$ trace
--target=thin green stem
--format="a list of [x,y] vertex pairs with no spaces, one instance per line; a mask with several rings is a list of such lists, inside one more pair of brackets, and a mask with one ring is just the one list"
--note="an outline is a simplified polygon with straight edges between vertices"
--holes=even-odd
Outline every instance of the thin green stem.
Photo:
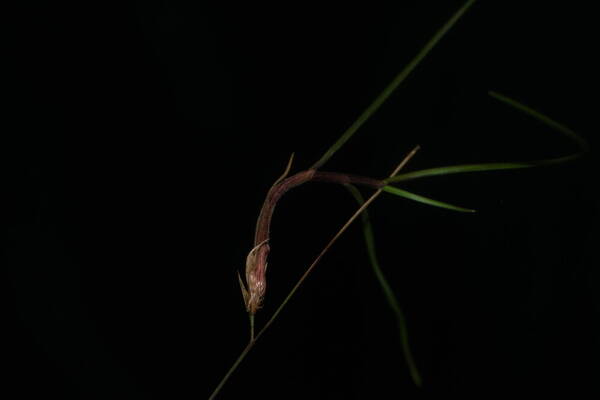
[[379,95],[363,112],[357,119],[310,169],[318,169],[334,155],[355,133],[384,103],[395,90],[412,72],[431,51],[435,46],[448,32],[462,16],[473,4],[477,0],[468,0],[460,9],[456,11],[452,17],[442,26],[417,54]]

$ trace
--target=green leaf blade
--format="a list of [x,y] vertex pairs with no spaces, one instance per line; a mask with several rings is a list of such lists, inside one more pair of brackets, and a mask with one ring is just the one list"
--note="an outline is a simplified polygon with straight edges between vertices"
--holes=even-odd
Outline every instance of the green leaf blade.
[[438,167],[404,173],[384,180],[385,183],[390,183],[399,182],[434,176],[478,172],[488,172],[505,170],[530,168],[563,163],[580,157],[580,153],[571,155],[552,159],[524,162],[506,162],[492,163],[470,164]]
[[[361,216],[363,224],[363,233],[371,266],[377,280],[383,292],[385,298],[393,312],[396,318],[402,348],[405,361],[408,366],[410,375],[417,388],[422,386],[422,379],[413,357],[409,342],[406,318],[392,289],[380,266],[376,251],[373,229],[368,212],[366,209]],[[364,199],[358,189],[351,185],[345,185],[360,206],[364,203]]]
[[448,20],[423,47],[417,54],[396,76],[392,81],[364,111],[354,122],[310,169],[318,169],[332,157],[356,132],[385,102],[395,90],[416,68],[438,43],[450,30],[470,7],[474,4],[476,0],[467,0]]
[[409,192],[399,188],[387,185],[389,186],[383,186],[382,190],[389,193],[396,195],[418,202],[428,205],[451,210],[454,211],[472,213],[477,211],[475,210],[457,206],[447,203],[432,199],[419,195]]

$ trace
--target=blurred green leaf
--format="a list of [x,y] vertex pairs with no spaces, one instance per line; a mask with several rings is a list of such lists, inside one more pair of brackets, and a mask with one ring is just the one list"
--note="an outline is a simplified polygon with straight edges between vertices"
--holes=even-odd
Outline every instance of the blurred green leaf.
[[[589,145],[585,139],[584,139],[575,132],[566,126],[552,119],[544,114],[529,107],[513,99],[494,91],[489,91],[488,94],[492,97],[538,120],[553,129],[563,134],[577,143],[580,148],[582,153],[585,152],[589,151]],[[581,153],[577,153],[580,157]]]
[[405,173],[385,180],[386,183],[392,183],[433,176],[462,173],[492,171],[537,167],[558,164],[573,160],[582,156],[585,152],[589,151],[589,146],[585,139],[581,137],[572,130],[564,125],[559,123],[545,115],[499,93],[490,91],[490,96],[522,112],[535,118],[549,127],[563,134],[577,143],[582,151],[569,155],[555,158],[531,161],[519,162],[504,162],[492,163],[470,164],[438,167]]

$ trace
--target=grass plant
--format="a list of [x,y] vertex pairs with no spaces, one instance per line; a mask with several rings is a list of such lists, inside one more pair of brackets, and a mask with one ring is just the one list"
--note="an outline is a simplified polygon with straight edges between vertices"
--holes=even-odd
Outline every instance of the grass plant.
[[[572,140],[578,145],[579,151],[556,158],[528,161],[469,164],[434,167],[405,173],[399,173],[418,150],[419,146],[412,149],[386,179],[380,179],[326,171],[322,169],[326,164],[360,128],[385,102],[389,97],[410,75],[447,33],[477,0],[468,0],[444,24],[380,94],[360,115],[356,120],[322,156],[310,168],[290,175],[293,165],[293,155],[284,171],[268,192],[257,222],[254,244],[246,260],[245,280],[239,275],[239,282],[249,318],[249,342],[211,394],[210,399],[215,398],[231,376],[264,333],[278,317],[288,303],[325,254],[354,221],[360,217],[362,221],[364,238],[372,271],[396,320],[405,362],[408,366],[411,378],[416,386],[421,386],[423,382],[411,351],[406,318],[378,260],[374,232],[366,210],[381,193],[390,194],[431,206],[457,212],[472,213],[473,209],[426,197],[406,190],[399,186],[404,182],[447,175],[539,167],[563,163],[579,158],[589,150],[587,142],[566,126],[512,98],[490,90],[489,95],[500,103],[539,121],[545,125]],[[356,211],[335,234],[307,269],[275,311],[257,331],[254,316],[260,309],[267,287],[266,275],[268,262],[271,218],[278,201],[286,192],[306,182],[319,181],[344,185],[359,205]],[[359,190],[358,186],[375,190],[366,200]]]

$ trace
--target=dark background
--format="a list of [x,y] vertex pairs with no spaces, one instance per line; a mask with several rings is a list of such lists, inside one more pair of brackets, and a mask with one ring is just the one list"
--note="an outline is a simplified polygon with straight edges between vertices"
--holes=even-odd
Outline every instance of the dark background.
[[[43,395],[66,399],[206,398],[246,344],[248,327],[236,276],[250,248],[258,210],[271,183],[280,175],[291,152],[296,152],[295,172],[312,165],[462,2],[406,1],[392,8],[348,4],[336,9],[300,4],[209,9],[199,4],[164,1],[91,5],[47,4],[7,12],[10,44],[5,59],[8,104],[2,138],[3,181],[2,294],[4,391],[11,400]],[[565,137],[487,97],[490,89],[512,96],[572,127],[590,142],[593,151],[584,160],[544,169],[431,178],[404,186],[411,191],[478,210],[477,214],[459,214],[384,195],[371,208],[381,264],[407,315],[412,349],[424,380],[424,389],[414,388],[403,360],[394,320],[370,270],[358,224],[337,243],[223,389],[221,398],[409,398],[455,394],[532,393],[582,390],[598,393],[600,365],[600,284],[596,190],[597,107],[596,18],[587,2],[479,2],[366,126],[323,169],[385,177],[416,143],[423,147],[406,170],[463,163],[538,159],[564,155],[577,150]],[[267,299],[256,321],[262,325],[313,258],[356,207],[343,188],[312,183],[288,193],[277,208],[273,222]]]

